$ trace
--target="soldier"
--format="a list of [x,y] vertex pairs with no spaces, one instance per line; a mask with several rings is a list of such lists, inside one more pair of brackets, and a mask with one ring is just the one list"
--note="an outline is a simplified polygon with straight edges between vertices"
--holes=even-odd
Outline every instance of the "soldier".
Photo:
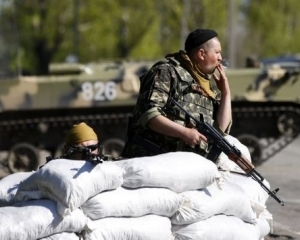
[[[82,121],[81,123],[74,125],[73,126],[67,134],[66,137],[64,149],[64,154],[67,158],[71,159],[80,160],[84,159],[88,157],[89,159],[92,155],[96,155],[99,154],[99,148],[98,139],[97,135],[92,128]],[[87,154],[91,154],[91,156],[86,156]]]
[[154,155],[167,152],[178,151],[191,151],[206,156],[210,149],[208,145],[206,137],[195,129],[192,122],[185,118],[184,114],[171,102],[171,98],[178,102],[182,107],[198,119],[202,115],[205,121],[211,124],[223,135],[228,134],[231,126],[231,97],[229,85],[223,66],[222,67],[221,45],[216,31],[209,29],[196,29],[189,34],[185,42],[185,51],[181,50],[173,54],[168,54],[165,61],[160,61],[153,65],[151,69],[141,77],[141,83],[138,100],[128,125],[126,141],[122,156],[128,158]]

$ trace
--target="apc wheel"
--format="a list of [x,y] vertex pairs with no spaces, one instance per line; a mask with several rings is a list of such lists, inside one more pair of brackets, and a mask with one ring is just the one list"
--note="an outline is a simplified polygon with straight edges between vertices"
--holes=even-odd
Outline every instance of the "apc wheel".
[[112,138],[103,142],[103,147],[104,153],[105,155],[109,155],[113,158],[119,158],[123,150],[125,144],[123,140],[116,138]]
[[245,134],[237,137],[238,140],[248,148],[251,156],[252,162],[255,165],[259,164],[262,160],[262,148],[259,142],[259,139],[253,135],[249,134]]
[[300,118],[299,114],[292,112],[286,112],[278,117],[277,124],[278,129],[281,134],[288,137],[296,137],[300,132]]
[[32,145],[28,143],[21,143],[14,145],[9,152],[7,162],[8,160],[8,166],[9,170],[13,173],[20,172],[36,170],[37,169],[39,165],[40,155],[38,149]]

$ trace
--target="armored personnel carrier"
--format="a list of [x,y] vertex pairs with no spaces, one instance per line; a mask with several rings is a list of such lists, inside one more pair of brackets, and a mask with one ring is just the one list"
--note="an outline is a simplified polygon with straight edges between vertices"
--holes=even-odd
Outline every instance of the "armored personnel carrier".
[[144,62],[137,63],[125,62],[107,62],[101,63],[84,65],[78,64],[54,64],[50,66],[50,76],[28,76],[1,80],[0,97],[0,151],[8,151],[7,157],[1,160],[3,167],[9,168],[9,172],[13,172],[36,169],[40,164],[40,149],[48,150],[51,156],[60,156],[66,133],[72,125],[83,121],[93,127],[97,134],[106,154],[117,156],[123,147],[127,118],[132,111],[139,88],[139,75],[146,71],[150,63]]
[[[8,169],[7,173],[32,170],[37,168],[40,164],[40,149],[46,150],[54,157],[60,156],[66,132],[74,124],[84,121],[95,129],[106,154],[117,158],[123,147],[128,116],[132,113],[139,89],[139,76],[152,66],[153,62],[121,62],[92,63],[84,65],[80,64],[51,64],[49,76],[24,76],[13,79],[1,80],[0,97],[0,151],[7,151],[6,159],[0,159],[3,168]],[[256,165],[261,163],[280,150],[290,142],[299,134],[300,122],[299,92],[300,86],[298,79],[298,64],[290,68],[279,64],[275,65],[273,63],[260,69],[228,69],[227,73],[232,91],[233,123],[231,134],[248,146],[252,154],[252,160]]]

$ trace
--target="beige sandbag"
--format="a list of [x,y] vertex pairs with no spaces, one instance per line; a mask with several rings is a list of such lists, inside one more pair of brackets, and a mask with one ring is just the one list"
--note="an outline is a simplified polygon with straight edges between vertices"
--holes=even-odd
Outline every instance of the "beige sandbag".
[[179,194],[185,198],[184,204],[180,206],[177,212],[172,216],[171,220],[172,224],[180,225],[189,224],[207,219],[215,215],[222,214],[230,216],[235,216],[246,222],[253,223],[257,221],[255,212],[252,209],[250,200],[246,197],[245,193],[242,189],[237,186],[225,186],[224,188],[220,189],[215,183],[203,189],[186,192]]
[[75,234],[76,233],[68,232],[63,232],[61,233],[53,234],[53,235],[43,238],[37,239],[40,240],[80,240],[80,237]]
[[91,197],[103,191],[113,189],[120,187],[123,181],[123,170],[110,162],[105,162],[96,165],[87,161],[77,161],[62,159],[52,160],[21,183],[15,197],[16,201],[22,201],[30,199],[36,199],[47,198],[57,202],[57,210],[61,216],[66,216],[75,209],[81,206],[81,204]]
[[80,209],[74,210],[68,217],[63,218],[56,212],[56,205],[54,201],[43,199],[45,200],[37,200],[25,201],[13,206],[9,206],[0,208],[0,232],[1,240],[34,240],[52,235],[57,233],[66,232],[80,232],[84,229],[89,227],[90,221]]
[[26,179],[35,172],[33,171],[31,172],[19,172],[11,174],[5,177],[0,180],[0,207],[4,206],[8,206],[13,204],[14,202],[14,200],[13,200],[19,186],[20,182],[25,180]]
[[[223,152],[222,152],[218,158],[216,163],[218,167],[225,170],[241,172],[244,173],[244,171],[233,161],[229,159],[227,155]],[[239,149],[242,154],[251,162],[252,162],[250,152],[247,146],[243,144],[236,138],[230,135],[226,135],[224,138],[232,145]]]
[[135,218],[105,218],[94,221],[95,229],[91,231],[87,231],[83,232],[84,239],[87,240],[173,240],[174,238],[171,231],[171,223],[169,218],[155,215],[149,215]]
[[133,158],[116,163],[123,167],[124,171],[125,170],[123,187],[131,188],[150,187],[156,187],[167,188],[177,193],[203,188],[213,183],[219,175],[216,165],[211,161],[197,154],[190,152],[172,152],[149,157]]
[[236,217],[232,216],[221,215],[217,215],[202,221],[198,221],[198,222],[187,225],[178,226],[174,225],[172,227],[172,231],[175,237],[175,240],[183,240],[200,239],[211,240],[209,239],[218,240],[259,240],[269,234],[270,228],[268,222],[263,218],[258,218],[257,223],[253,224],[244,222],[240,219]]
[[[237,186],[243,189],[245,193],[245,194],[249,199],[259,203],[263,205],[265,205],[269,197],[268,193],[260,186],[260,184],[253,179],[251,177],[234,173],[230,173],[229,176],[223,184],[224,188],[226,185],[231,186]],[[265,179],[263,181],[264,185],[268,188],[270,188],[270,186],[269,182]]]
[[91,219],[95,220],[106,217],[137,217],[149,214],[153,214],[170,217],[174,214],[183,202],[184,198],[178,194],[168,189],[162,188],[148,188],[128,189],[121,187],[114,190],[106,191],[98,194],[82,204],[81,208]]

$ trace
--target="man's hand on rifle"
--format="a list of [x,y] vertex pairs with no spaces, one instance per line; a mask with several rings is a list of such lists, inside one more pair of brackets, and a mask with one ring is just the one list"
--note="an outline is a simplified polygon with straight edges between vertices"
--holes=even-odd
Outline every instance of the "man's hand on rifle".
[[199,133],[199,132],[196,128],[192,128],[186,127],[182,133],[182,135],[181,139],[188,145],[192,147],[196,147],[194,146],[199,145],[201,140],[207,142],[207,139],[203,134]]

